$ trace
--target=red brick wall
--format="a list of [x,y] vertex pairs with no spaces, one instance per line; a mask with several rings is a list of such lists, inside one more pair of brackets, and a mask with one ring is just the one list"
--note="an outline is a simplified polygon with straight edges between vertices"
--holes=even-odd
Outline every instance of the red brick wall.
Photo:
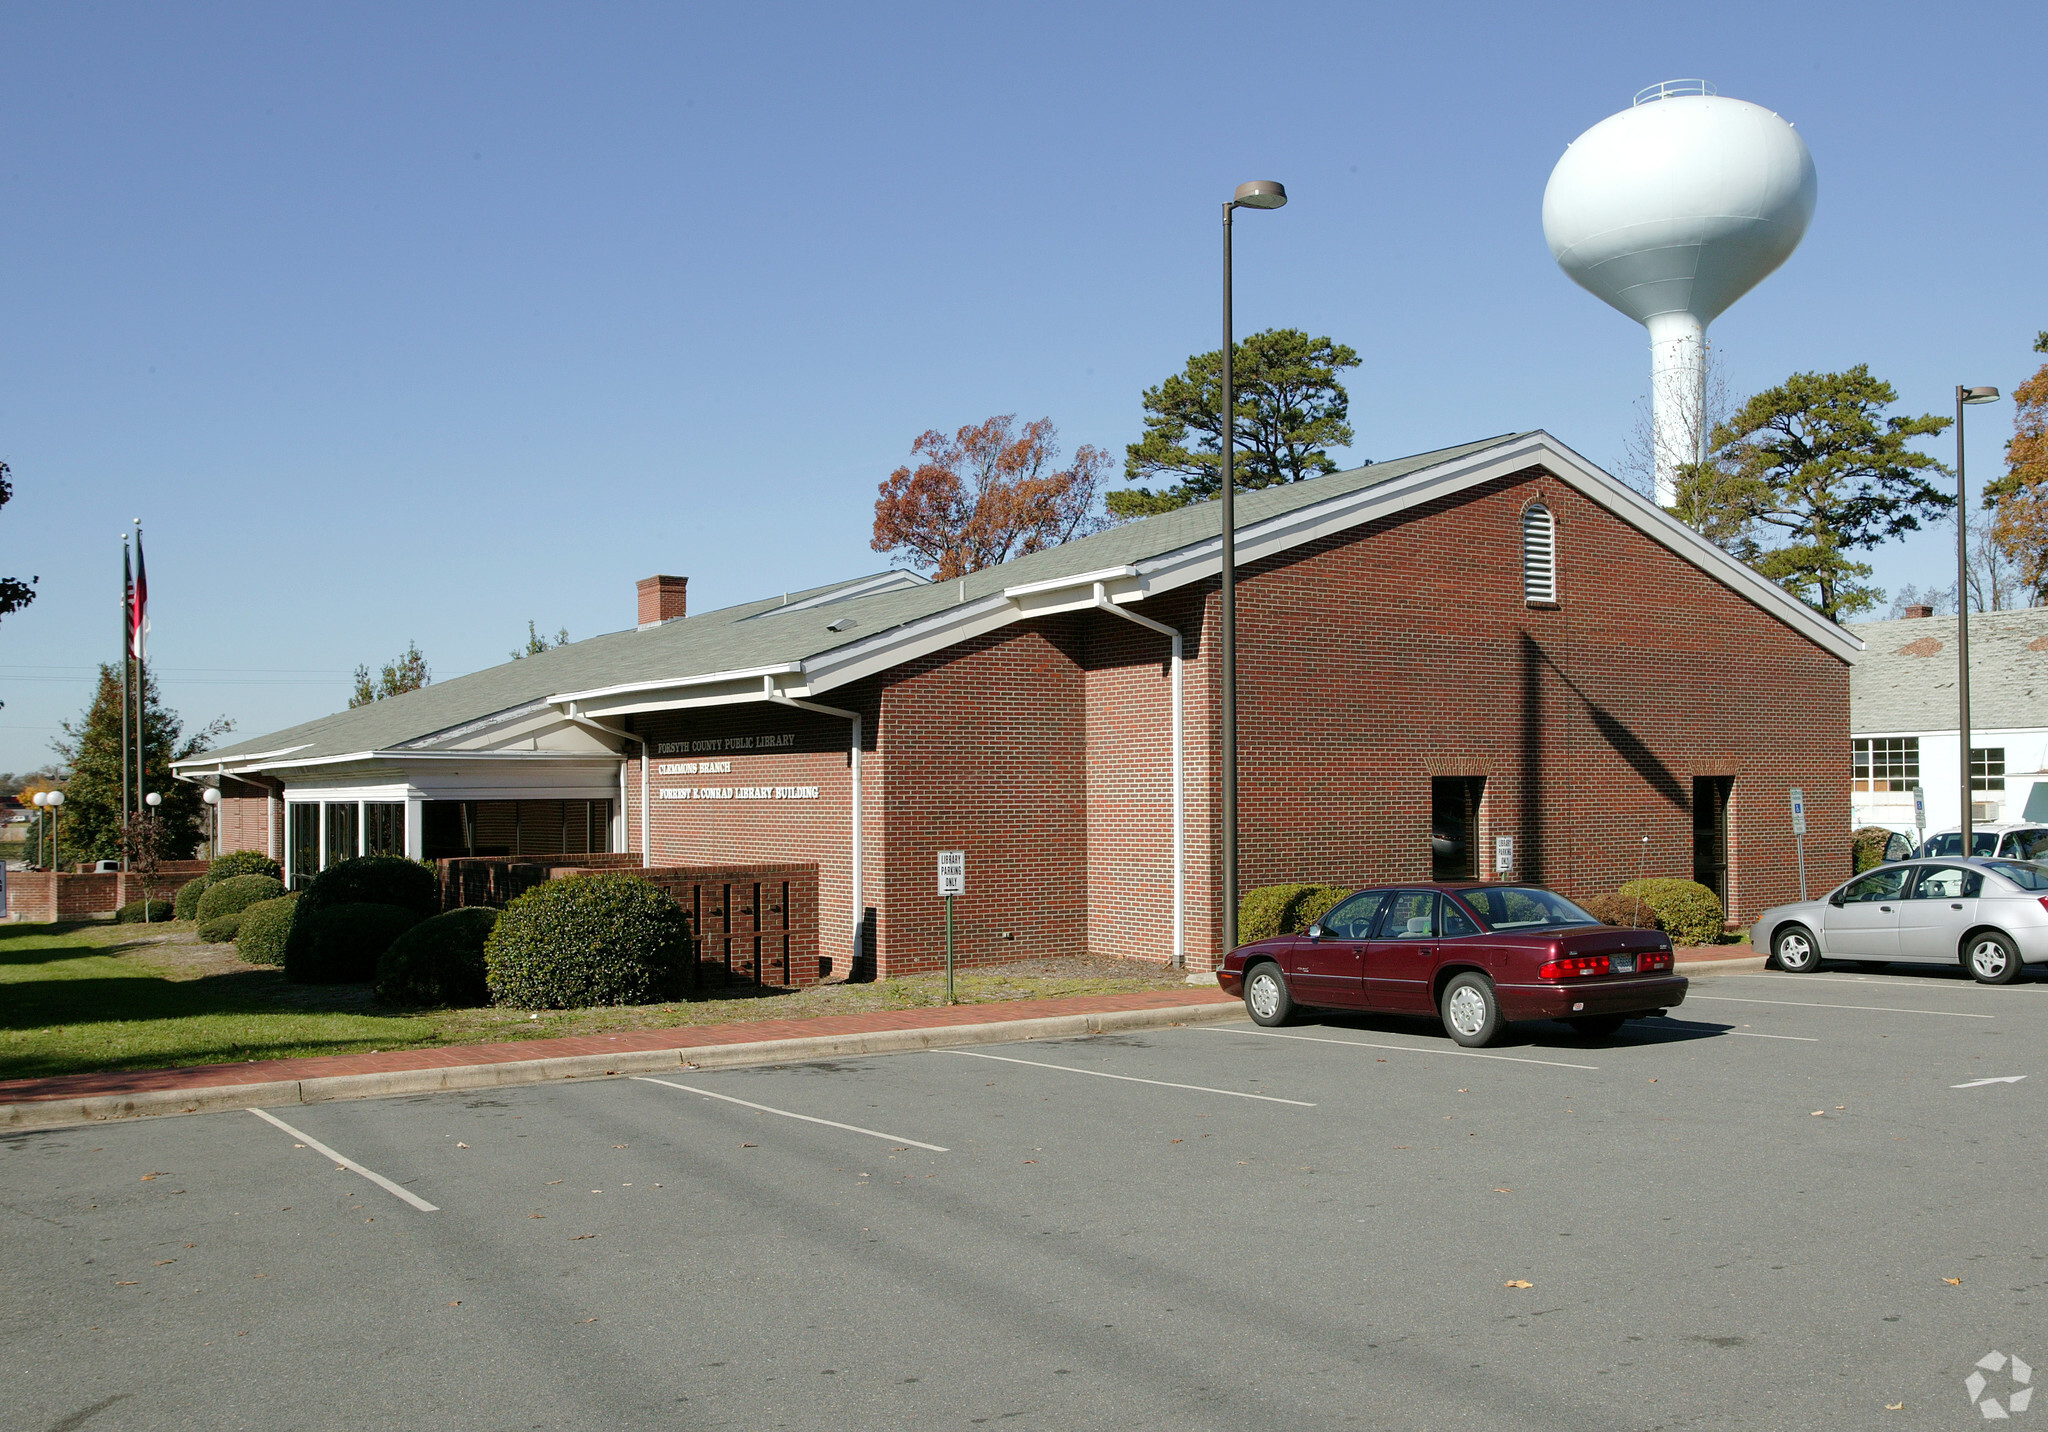
[[885,825],[882,866],[869,878],[877,908],[879,966],[885,975],[944,968],[944,903],[936,893],[936,851],[961,848],[967,852],[967,895],[955,901],[956,962],[969,965],[1024,957],[1081,954],[1088,948],[1085,702],[1079,622],[1063,616],[1005,630],[899,667],[881,693],[880,768]]
[[[1490,868],[1494,836],[1515,836],[1517,878],[1540,880],[1575,896],[1606,892],[1638,872],[1691,879],[1693,777],[1731,774],[1730,907],[1738,920],[1798,894],[1785,788],[1804,786],[1814,831],[1847,831],[1847,666],[1557,480],[1541,473],[1488,485],[1250,569],[1239,590],[1242,887],[1291,879],[1339,883],[1428,878],[1431,774],[1484,774],[1481,849]],[[1522,599],[1519,514],[1539,497],[1556,514],[1560,605],[1530,610]],[[1848,873],[1847,840],[1809,840],[1809,882],[1821,886]],[[1203,806],[1216,819],[1213,782]]]

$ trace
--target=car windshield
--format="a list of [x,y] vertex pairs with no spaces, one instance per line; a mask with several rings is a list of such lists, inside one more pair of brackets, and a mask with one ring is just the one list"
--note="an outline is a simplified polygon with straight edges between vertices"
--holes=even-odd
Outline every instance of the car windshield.
[[[1953,857],[1962,853],[1960,831],[1930,836],[1919,853],[1924,857]],[[1995,853],[1998,837],[1996,832],[1972,831],[1972,855],[1987,856]]]
[[1489,887],[1460,891],[1460,897],[1494,930],[1501,930],[1569,925],[1599,925],[1600,921],[1567,899],[1548,890],[1528,887]]
[[1985,867],[2024,889],[2031,891],[2048,891],[2048,869],[2038,864],[2002,861],[1984,862]]

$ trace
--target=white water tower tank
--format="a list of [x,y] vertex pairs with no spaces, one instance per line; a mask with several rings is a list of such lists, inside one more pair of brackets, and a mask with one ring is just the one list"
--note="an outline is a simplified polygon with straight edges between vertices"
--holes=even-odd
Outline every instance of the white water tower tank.
[[1637,94],[1632,107],[1595,125],[1571,144],[1550,175],[1543,202],[1544,233],[1557,262],[1574,281],[1649,329],[1652,353],[1652,401],[1657,501],[1666,507],[1675,501],[1675,468],[1701,457],[1705,330],[1710,322],[1791,256],[1808,227],[1816,203],[1817,177],[1810,151],[1790,123],[1758,105],[1720,96],[1704,81],[1686,80],[1655,85]]

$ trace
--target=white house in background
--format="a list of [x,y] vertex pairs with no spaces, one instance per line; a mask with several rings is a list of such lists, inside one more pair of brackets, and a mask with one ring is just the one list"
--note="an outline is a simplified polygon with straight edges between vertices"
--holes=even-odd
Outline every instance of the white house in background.
[[[1868,647],[1861,661],[1851,668],[1852,819],[1855,826],[1884,826],[1914,836],[1914,787],[1923,788],[1928,832],[1960,825],[1960,762],[1955,618],[1926,615],[1927,608],[1909,608],[1907,618],[1849,626]],[[1972,821],[2048,820],[2048,607],[1970,615]]]

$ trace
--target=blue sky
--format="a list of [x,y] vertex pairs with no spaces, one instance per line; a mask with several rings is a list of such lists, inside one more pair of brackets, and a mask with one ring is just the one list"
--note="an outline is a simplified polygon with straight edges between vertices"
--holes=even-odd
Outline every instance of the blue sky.
[[[637,577],[685,573],[694,610],[881,568],[868,546],[875,489],[919,433],[1009,412],[1054,418],[1065,442],[1120,449],[1140,432],[1139,392],[1217,341],[1218,202],[1243,178],[1283,179],[1292,204],[1239,222],[1238,331],[1291,324],[1353,344],[1365,360],[1350,380],[1357,458],[1389,456],[1540,425],[1600,463],[1618,464],[1648,382],[1645,334],[1557,272],[1539,229],[1542,186],[1565,144],[1655,80],[1697,75],[1792,118],[1817,157],[1820,207],[1802,250],[1712,329],[1738,396],[1802,370],[1869,362],[1914,411],[1946,411],[1956,381],[2012,387],[2041,362],[2029,345],[2048,320],[2037,62],[2048,33],[2040,6],[1733,5],[1017,5],[1013,6],[17,6],[0,10],[5,112],[0,169],[0,443],[17,495],[0,516],[0,571],[41,576],[39,601],[0,626],[0,770],[41,764],[57,723],[87,701],[91,664],[116,654],[119,534],[138,515],[148,527],[157,670],[190,723],[227,714],[247,737],[345,705],[351,669],[419,642],[440,677],[501,661],[531,620],[582,637],[630,624]],[[1941,582],[1948,528],[1877,552],[1880,583]],[[1971,411],[1971,474],[1996,471],[2011,407]]]

